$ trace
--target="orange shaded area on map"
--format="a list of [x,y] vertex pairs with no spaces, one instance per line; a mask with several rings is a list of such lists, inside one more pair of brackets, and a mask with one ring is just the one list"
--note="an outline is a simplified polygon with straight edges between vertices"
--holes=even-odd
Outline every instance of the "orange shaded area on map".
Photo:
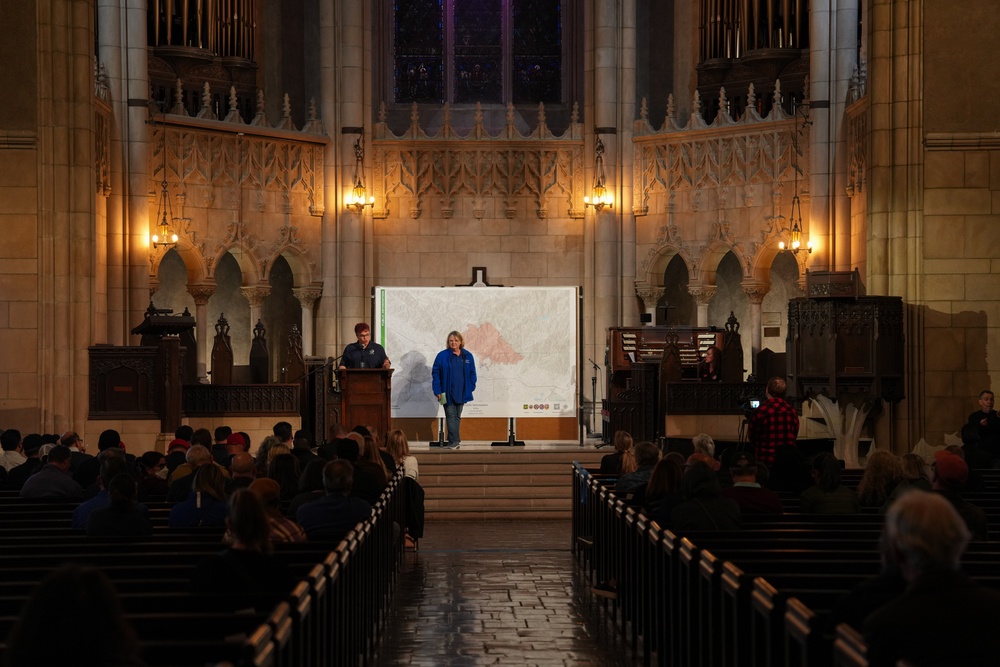
[[476,356],[484,360],[489,360],[496,363],[515,364],[524,359],[523,355],[516,352],[492,323],[485,323],[481,325],[471,325],[462,333],[465,340],[465,347],[475,351]]

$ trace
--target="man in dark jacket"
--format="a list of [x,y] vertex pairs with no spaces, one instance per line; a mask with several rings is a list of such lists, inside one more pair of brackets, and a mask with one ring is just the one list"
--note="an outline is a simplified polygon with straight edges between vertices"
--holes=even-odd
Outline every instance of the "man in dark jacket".
[[353,482],[353,467],[348,461],[336,460],[325,465],[323,472],[324,487],[327,495],[304,505],[297,512],[296,521],[306,532],[311,541],[320,540],[339,541],[358,524],[371,516],[371,506],[367,501],[350,495]]

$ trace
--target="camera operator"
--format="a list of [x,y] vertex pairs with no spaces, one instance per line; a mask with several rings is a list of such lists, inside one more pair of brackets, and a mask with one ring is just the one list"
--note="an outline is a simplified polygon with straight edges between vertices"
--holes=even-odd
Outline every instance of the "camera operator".
[[799,428],[799,419],[795,410],[785,399],[787,391],[787,383],[783,378],[773,377],[767,382],[766,393],[767,400],[760,405],[749,418],[748,427],[748,440],[753,449],[757,460],[769,466],[773,464],[776,449],[782,446],[795,444]]

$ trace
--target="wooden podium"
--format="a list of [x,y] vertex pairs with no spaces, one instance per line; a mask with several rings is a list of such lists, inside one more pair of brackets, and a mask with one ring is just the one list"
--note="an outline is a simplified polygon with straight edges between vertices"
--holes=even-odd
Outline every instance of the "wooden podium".
[[341,396],[341,423],[349,430],[358,425],[370,426],[377,430],[382,443],[391,427],[391,377],[394,369],[339,369],[338,374]]

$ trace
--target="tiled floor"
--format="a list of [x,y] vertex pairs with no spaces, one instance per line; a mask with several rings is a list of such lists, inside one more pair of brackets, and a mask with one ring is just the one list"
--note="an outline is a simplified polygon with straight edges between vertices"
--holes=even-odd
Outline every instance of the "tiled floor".
[[569,521],[428,522],[418,553],[408,553],[394,610],[375,665],[477,666],[482,665],[630,665],[637,664],[613,627],[604,622],[585,582],[577,576],[570,548]]

